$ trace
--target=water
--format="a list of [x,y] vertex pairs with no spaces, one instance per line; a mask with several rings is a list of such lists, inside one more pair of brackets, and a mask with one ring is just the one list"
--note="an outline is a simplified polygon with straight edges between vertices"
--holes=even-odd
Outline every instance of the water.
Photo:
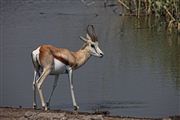
[[[81,111],[110,111],[111,115],[146,117],[163,117],[171,115],[180,115],[180,44],[180,40],[177,36],[168,34],[160,28],[147,29],[148,25],[144,19],[138,21],[133,17],[127,17],[119,16],[113,12],[114,8],[117,12],[122,11],[116,6],[104,8],[102,1],[95,1],[95,3],[89,6],[85,6],[80,0],[41,0],[37,1],[33,0],[0,0],[1,9],[0,14],[1,27],[0,60],[1,71],[0,88],[0,106],[13,106],[32,107],[32,94],[33,68],[30,55],[33,49],[42,44],[51,44],[60,47],[68,48],[74,51],[79,49],[83,43],[79,39],[79,35],[85,35],[85,29],[88,24],[93,24],[95,25],[101,48],[106,56],[102,59],[93,57],[81,68],[74,72],[74,80],[75,94]],[[66,75],[61,75],[57,88],[52,99],[51,107],[54,109],[72,110],[72,103],[70,94],[69,83]],[[51,76],[45,81],[44,90],[45,95],[47,99],[51,89],[53,77]]]

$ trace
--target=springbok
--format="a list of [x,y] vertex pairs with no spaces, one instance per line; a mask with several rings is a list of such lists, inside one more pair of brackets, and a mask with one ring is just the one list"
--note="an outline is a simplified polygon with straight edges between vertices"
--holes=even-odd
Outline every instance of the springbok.
[[[33,107],[35,110],[37,106],[36,101],[36,88],[39,94],[41,103],[44,110],[48,110],[53,93],[57,85],[59,74],[68,74],[70,85],[71,94],[73,105],[75,110],[79,109],[79,106],[77,105],[74,93],[73,86],[73,81],[72,77],[73,71],[80,67],[87,62],[88,59],[92,56],[96,56],[102,58],[104,54],[100,49],[98,45],[98,40],[96,35],[95,30],[93,25],[88,25],[87,27],[87,31],[86,38],[81,36],[80,35],[80,39],[81,39],[85,42],[81,49],[75,52],[73,52],[67,49],[63,48],[58,48],[51,45],[42,45],[40,46],[32,52],[32,60],[34,67],[34,72],[33,91],[34,95],[33,96]],[[45,100],[43,95],[42,88],[44,81],[48,75],[55,75],[55,77],[52,90],[47,103],[45,103]]]

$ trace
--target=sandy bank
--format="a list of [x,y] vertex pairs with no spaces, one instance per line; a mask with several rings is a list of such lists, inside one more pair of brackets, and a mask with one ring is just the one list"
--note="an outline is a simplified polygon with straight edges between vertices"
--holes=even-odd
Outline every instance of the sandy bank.
[[[43,110],[34,110],[30,108],[17,108],[5,107],[1,107],[0,110],[0,120],[153,120],[149,118],[141,118],[123,117],[116,117],[110,116],[103,114],[94,113],[78,112],[73,112],[57,110],[41,111]],[[161,119],[163,120],[180,120],[180,116],[176,116],[176,117],[163,118]],[[158,120],[162,120],[160,119],[158,119]]]

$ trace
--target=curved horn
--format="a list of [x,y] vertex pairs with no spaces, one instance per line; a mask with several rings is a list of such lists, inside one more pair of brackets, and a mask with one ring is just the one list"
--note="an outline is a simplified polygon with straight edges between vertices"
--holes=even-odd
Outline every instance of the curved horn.
[[87,28],[87,32],[91,38],[93,42],[97,41],[97,37],[95,31],[95,29],[93,25],[88,25]]

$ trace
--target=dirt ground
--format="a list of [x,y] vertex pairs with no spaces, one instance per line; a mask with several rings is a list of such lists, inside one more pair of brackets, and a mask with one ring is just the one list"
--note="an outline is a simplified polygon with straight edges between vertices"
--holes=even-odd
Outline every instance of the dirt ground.
[[[73,112],[57,110],[41,111],[43,110],[34,110],[30,108],[17,108],[5,107],[1,107],[0,110],[0,120],[154,120],[150,118],[141,118],[123,117],[117,117],[109,116],[102,113],[92,113],[80,112],[82,113],[77,112]],[[180,116],[173,116],[175,117],[162,118],[156,119],[159,120],[180,120]]]

